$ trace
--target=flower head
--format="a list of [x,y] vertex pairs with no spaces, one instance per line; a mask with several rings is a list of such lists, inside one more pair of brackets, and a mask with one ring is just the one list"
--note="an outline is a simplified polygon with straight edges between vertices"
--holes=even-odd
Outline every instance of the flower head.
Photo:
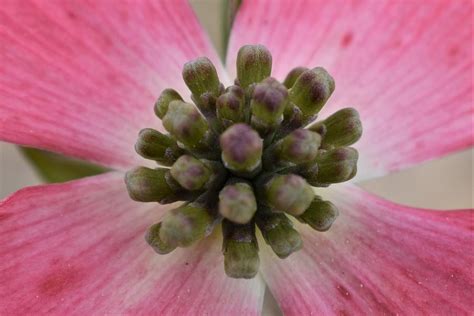
[[[271,77],[272,56],[264,45],[245,45],[238,51],[236,85],[223,88],[213,64],[208,58],[202,57],[186,63],[183,69],[183,78],[191,92],[195,105],[188,103],[173,89],[165,89],[155,104],[155,112],[163,121],[163,125],[169,136],[149,128],[141,131],[135,148],[142,157],[171,165],[170,170],[159,168],[154,170],[142,167],[134,169],[127,173],[125,180],[130,197],[134,200],[144,202],[156,201],[163,204],[182,200],[186,203],[168,212],[162,221],[151,226],[146,235],[147,242],[160,254],[166,254],[178,247],[188,247],[213,232],[217,223],[222,222],[224,264],[227,275],[236,278],[253,278],[259,270],[258,244],[255,232],[255,224],[259,227],[266,242],[281,259],[302,248],[302,239],[285,213],[299,219],[320,231],[328,230],[338,213],[334,205],[316,196],[311,185],[324,187],[354,178],[357,168],[357,151],[349,146],[360,138],[362,130],[357,111],[351,108],[342,110],[323,121],[317,122],[308,130],[303,127],[313,121],[334,90],[334,79],[322,68],[307,69],[296,77],[293,69],[286,78],[295,77],[291,86],[286,79],[286,86]],[[297,121],[294,115],[295,111],[299,114]]]

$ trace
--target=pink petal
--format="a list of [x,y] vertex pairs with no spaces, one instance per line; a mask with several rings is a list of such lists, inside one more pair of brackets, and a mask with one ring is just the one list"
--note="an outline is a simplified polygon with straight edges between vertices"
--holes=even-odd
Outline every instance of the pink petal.
[[146,127],[159,127],[159,122],[153,112],[154,101],[164,88],[172,87],[182,92],[184,97],[188,97],[190,93],[185,87],[181,74],[183,64],[188,60],[204,55],[211,58],[221,74],[221,80],[226,80],[220,61],[187,2],[183,0],[169,1],[31,1],[2,1],[0,12],[0,140],[47,149],[114,167],[125,168],[136,164],[139,159],[132,148],[139,130]]
[[473,309],[472,292],[474,281],[472,270],[473,254],[472,211],[467,210],[439,212],[405,207],[381,199],[353,186],[344,186],[327,197],[337,205],[341,214],[331,229],[323,234],[313,231],[306,226],[298,225],[304,241],[303,249],[284,260],[278,260],[275,255],[263,256],[263,276],[286,315],[329,315],[338,314],[365,315],[369,314],[432,315],[458,315],[469,314]]
[[216,314],[227,315],[258,314],[263,300],[264,284],[259,278],[249,282],[233,280],[225,276],[219,238],[209,238],[191,248],[177,250],[169,255],[159,256],[145,243],[144,234],[147,227],[158,220],[165,210],[156,204],[136,203],[128,198],[123,181],[123,175],[110,173],[64,184],[39,186],[22,190],[0,203],[0,315],[39,315],[99,315],[110,314],[157,315]]
[[447,0],[417,1],[396,0],[392,1],[334,1],[312,0],[303,1],[283,0],[244,1],[234,24],[228,52],[228,66],[231,74],[235,74],[235,60],[237,51],[242,44],[259,43],[266,45],[274,55],[273,75],[282,80],[290,69],[297,66],[324,66],[336,80],[336,91],[321,116],[326,116],[339,108],[351,106],[359,109],[364,125],[364,134],[358,146],[363,166],[359,173],[361,177],[378,176],[465,148],[473,144],[471,133],[472,121],[472,72],[473,58],[471,45],[473,36],[472,21],[472,1],[451,1]]

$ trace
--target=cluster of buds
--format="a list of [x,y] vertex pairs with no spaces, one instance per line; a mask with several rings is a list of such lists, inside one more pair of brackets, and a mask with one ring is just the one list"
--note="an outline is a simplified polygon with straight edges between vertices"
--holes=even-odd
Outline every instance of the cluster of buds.
[[362,131],[361,124],[357,111],[351,108],[341,110],[321,121],[313,123],[335,88],[334,79],[322,68],[294,68],[282,83],[271,77],[272,59],[270,52],[262,45],[247,45],[239,50],[237,60],[237,77],[234,85],[225,88],[220,82],[215,68],[209,59],[202,57],[184,64],[183,77],[191,92],[191,98],[195,104],[188,103],[173,89],[164,89],[154,106],[155,113],[160,118],[167,133],[147,128],[140,132],[135,148],[139,155],[155,161],[161,166],[154,169],[139,167],[127,172],[125,180],[130,197],[137,201],[166,204],[182,200],[184,204],[167,212],[159,223],[152,225],[148,230],[145,239],[158,254],[168,254],[178,247],[186,247],[209,235],[218,225],[222,225],[224,264],[226,275],[236,278],[253,278],[258,271],[259,261],[256,227],[260,230],[264,240],[279,258],[285,258],[302,247],[302,239],[292,223],[295,219],[321,232],[329,229],[338,215],[335,205],[316,196],[314,187],[324,187],[351,179],[356,174],[358,154],[354,148],[348,147],[360,138]]

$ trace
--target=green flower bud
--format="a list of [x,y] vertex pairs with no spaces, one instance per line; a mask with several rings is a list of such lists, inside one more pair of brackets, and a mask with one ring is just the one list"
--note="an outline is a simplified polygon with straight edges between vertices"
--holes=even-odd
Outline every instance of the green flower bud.
[[262,45],[246,45],[241,47],[237,56],[237,78],[240,85],[245,89],[252,84],[257,83],[270,76],[272,65],[272,56],[266,47]]
[[175,248],[176,250],[176,246],[171,246],[163,242],[159,236],[161,228],[161,223],[157,223],[148,228],[145,237],[146,242],[159,254],[166,254],[172,252]]
[[202,189],[211,176],[211,171],[207,168],[205,164],[199,160],[189,155],[183,155],[175,162],[171,168],[170,172],[174,179],[184,188],[191,191],[196,190]]
[[338,111],[327,118],[323,122],[319,122],[308,128],[311,130],[317,131],[323,123],[326,128],[326,132],[323,139],[323,144],[336,147],[340,147],[352,145],[359,140],[362,134],[362,125],[357,111],[352,108],[346,108]]
[[172,101],[170,104],[167,112],[163,119],[163,125],[168,132],[187,147],[192,150],[195,149],[201,149],[206,146],[203,142],[209,129],[208,123],[194,105],[179,101]]
[[155,103],[154,108],[155,113],[161,120],[166,115],[170,102],[175,101],[184,101],[181,97],[178,92],[173,89],[165,89],[161,94]]
[[207,210],[203,207],[194,203],[184,205],[167,212],[163,219],[159,235],[162,241],[171,246],[186,247],[199,240],[205,237],[214,220]]
[[335,205],[328,201],[324,201],[319,197],[316,196],[308,208],[303,214],[298,217],[299,220],[310,225],[314,229],[321,232],[329,230],[329,229],[338,216],[339,212]]
[[302,240],[298,232],[293,227],[291,221],[283,214],[272,213],[268,214],[259,214],[257,217],[257,224],[266,242],[270,246],[277,256],[283,259],[287,257],[294,252],[302,248]]
[[233,224],[224,219],[222,223],[223,241],[224,267],[227,275],[233,278],[242,278],[249,279],[254,277],[258,272],[260,261],[259,261],[257,240],[255,234],[255,226],[253,223],[242,225]]
[[257,132],[247,125],[241,123],[230,126],[220,137],[220,143],[222,151],[222,160],[226,168],[227,168],[236,175],[244,177],[250,177],[260,170],[261,166],[261,159],[263,147],[263,143]]
[[292,174],[288,174],[284,175],[276,175],[266,182],[264,186],[266,204],[280,212],[285,212],[292,215],[297,216],[303,213],[307,209],[314,197],[314,193],[312,187],[302,177]]
[[308,68],[304,67],[296,67],[289,72],[285,79],[283,83],[288,89],[292,88],[298,77],[304,72],[308,70]]
[[168,135],[165,135],[153,129],[147,128],[141,130],[137,141],[135,145],[135,149],[138,154],[147,159],[156,160],[160,165],[170,166],[185,152],[179,147],[174,139]]
[[217,112],[217,116],[221,123],[223,128],[225,129],[232,125],[232,124],[245,121],[245,116],[244,105],[245,107],[244,91],[238,86],[232,86],[227,89],[227,91],[218,98],[216,104]]
[[326,184],[344,182],[349,180],[355,176],[357,169],[358,153],[356,149],[349,147],[341,147],[330,150],[320,150],[315,160],[318,166],[318,172],[315,174],[307,174],[307,179],[310,184],[316,186],[320,186]]
[[257,209],[257,203],[251,186],[245,182],[239,182],[235,183],[229,184],[223,188],[219,194],[219,211],[222,216],[235,223],[240,224],[246,224],[251,220]]
[[319,67],[303,72],[298,78],[289,92],[290,100],[299,107],[302,112],[305,119],[309,119],[319,112],[331,95],[335,88],[335,84],[333,78],[329,75],[325,69]]
[[319,134],[313,132],[306,129],[297,129],[278,142],[275,146],[276,150],[278,156],[281,160],[297,164],[313,160],[316,156],[321,142],[321,138]]
[[171,176],[168,169],[161,168],[153,169],[142,167],[137,167],[127,172],[125,176],[125,181],[129,195],[134,201],[149,202],[158,202],[162,204],[172,203],[173,202],[186,199],[186,195],[183,189]]
[[196,59],[185,64],[182,72],[183,78],[186,84],[191,91],[193,96],[198,100],[203,97],[210,96],[217,98],[219,94],[220,90],[220,84],[216,69],[210,60],[206,57],[200,57]]
[[273,78],[270,77],[255,86],[250,104],[252,113],[251,125],[255,128],[263,135],[276,128],[283,120],[283,113],[288,103],[288,91],[283,85]]

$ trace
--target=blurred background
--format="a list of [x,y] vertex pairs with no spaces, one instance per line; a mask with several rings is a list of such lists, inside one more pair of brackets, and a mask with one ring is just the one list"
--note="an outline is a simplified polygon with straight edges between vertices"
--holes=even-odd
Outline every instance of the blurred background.
[[[444,209],[473,208],[473,155],[474,151],[471,149],[433,161],[427,162],[420,166],[381,178],[363,182],[359,185],[370,191],[395,202],[411,206],[443,210]],[[17,146],[0,142],[0,200],[22,187],[39,184],[43,182],[40,176],[21,152]],[[207,31],[217,50],[223,55],[224,49],[225,36],[223,31],[226,27],[223,17],[225,13],[225,4],[223,0],[190,0],[200,21]],[[264,315],[280,315],[279,311],[271,296],[267,294],[265,300]]]

